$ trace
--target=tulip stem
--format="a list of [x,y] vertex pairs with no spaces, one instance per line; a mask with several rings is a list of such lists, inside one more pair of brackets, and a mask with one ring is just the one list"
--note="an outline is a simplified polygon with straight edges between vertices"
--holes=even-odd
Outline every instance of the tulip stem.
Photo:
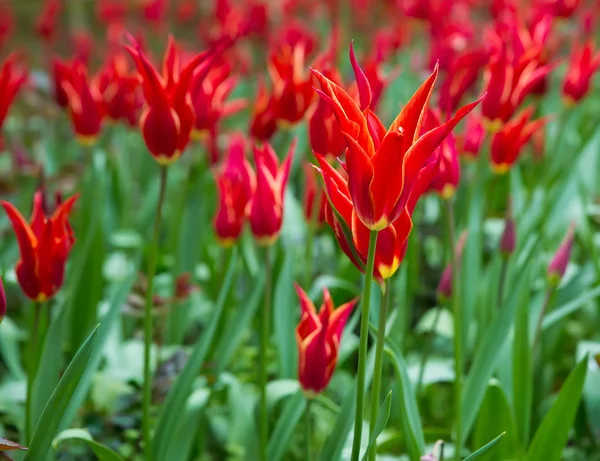
[[312,461],[312,435],[311,416],[312,398],[307,397],[306,401],[305,422],[305,450],[306,448],[305,459],[307,461]]
[[260,436],[260,461],[267,461],[268,427],[267,388],[268,377],[267,370],[270,322],[272,287],[272,271],[270,255],[270,247],[266,246],[264,250],[265,278],[266,280],[262,315],[260,321],[259,370],[260,402],[259,426]]
[[25,444],[29,443],[33,434],[32,420],[31,415],[33,395],[33,385],[37,373],[38,361],[38,342],[41,308],[41,304],[35,301],[32,305],[33,311],[31,329],[31,335],[28,348],[27,379],[26,412],[25,410],[25,425],[24,429],[25,435]]
[[450,252],[450,257],[452,272],[452,307],[454,318],[454,345],[455,367],[454,395],[455,425],[455,443],[456,447],[455,456],[455,461],[460,461],[463,442],[462,435],[462,407],[461,403],[463,376],[463,333],[462,328],[463,324],[460,291],[460,276],[459,259],[455,249],[456,240],[455,235],[455,224],[453,204],[452,200],[445,200],[448,230],[448,237]]
[[370,235],[362,298],[362,305],[358,362],[356,400],[354,429],[351,461],[358,461],[360,454],[362,435],[365,383],[366,360],[368,345],[370,302],[374,263],[378,232],[371,229]]
[[[379,407],[383,367],[383,355],[385,339],[386,321],[387,313],[390,301],[390,294],[391,288],[390,283],[390,279],[385,280],[385,289],[384,296],[379,315],[378,329],[375,350],[375,360],[372,393],[370,411],[370,432],[373,433],[379,414]],[[375,461],[377,448],[375,442],[369,451],[368,458],[369,461]]]
[[166,192],[168,170],[168,166],[161,166],[160,173],[160,188],[153,228],[153,235],[148,255],[147,281],[144,320],[144,371],[143,394],[143,420],[142,420],[145,460],[151,461],[153,458],[151,439],[151,428],[150,411],[152,392],[151,346],[153,341],[153,284],[154,278],[157,268],[158,259],[162,209]]
[[556,291],[556,287],[554,286],[549,287],[547,291],[545,296],[540,314],[537,323],[532,345],[532,357],[534,357],[536,348],[541,338],[542,326],[543,320],[547,311],[549,306],[553,299]]

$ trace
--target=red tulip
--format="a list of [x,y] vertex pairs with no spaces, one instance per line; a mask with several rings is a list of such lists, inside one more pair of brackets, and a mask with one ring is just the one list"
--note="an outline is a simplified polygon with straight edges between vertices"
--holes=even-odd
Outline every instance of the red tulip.
[[127,122],[131,127],[135,126],[137,119],[139,110],[142,104],[139,81],[137,75],[129,72],[128,66],[125,57],[121,54],[114,54],[105,65],[98,78],[99,91],[101,92],[105,107],[107,116],[113,121],[117,121],[121,120]]
[[325,208],[327,199],[320,183],[316,177],[317,172],[311,163],[305,162],[303,165],[305,176],[304,184],[305,184],[303,204],[303,209],[305,218],[308,224],[319,227],[325,222]]
[[[238,79],[230,75],[231,67],[228,62],[223,61],[211,68],[205,78],[198,73],[191,82],[190,93],[196,116],[195,125],[191,135],[198,140],[209,136],[212,140],[216,140],[219,122],[224,118],[242,110],[246,105],[246,100],[242,99],[226,101],[230,94],[235,88]],[[218,162],[217,151],[211,151],[211,164]]]
[[557,286],[560,282],[566,271],[569,261],[571,255],[574,238],[575,225],[571,224],[566,235],[560,245],[549,264],[547,270],[548,278],[551,284]]
[[[447,199],[451,198],[454,194],[458,186],[460,179],[460,164],[454,136],[450,133],[440,145],[440,159],[438,168],[435,175],[431,181],[429,188],[439,194],[442,198]],[[434,111],[429,110],[425,119],[424,128],[427,129],[439,126],[440,122]]]
[[[448,263],[443,272],[436,291],[437,291],[439,297],[443,299],[447,299],[451,298],[453,290],[453,278],[452,265]],[[465,230],[459,238],[459,240],[454,249],[456,259],[458,264],[460,264],[462,257],[468,234]]]
[[42,37],[42,39],[48,43],[52,41],[56,33],[60,11],[62,6],[60,0],[46,0],[39,15],[36,20],[35,25],[36,32]]
[[76,138],[83,146],[90,146],[95,143],[100,132],[104,113],[104,106],[102,96],[100,93],[97,82],[88,78],[86,66],[80,61],[76,61],[70,70],[70,74],[68,78],[62,82],[62,87],[67,95],[69,110],[74,130],[76,134]]
[[273,135],[277,128],[275,102],[274,98],[268,94],[263,82],[259,79],[255,103],[252,110],[252,115],[250,125],[250,134],[255,140],[262,141],[268,141]]
[[55,102],[62,108],[67,108],[69,103],[69,98],[64,88],[63,84],[71,79],[71,68],[73,67],[73,63],[64,61],[59,58],[55,57],[51,61],[52,77],[53,89]]
[[304,392],[311,396],[318,394],[325,390],[331,379],[336,367],[341,339],[345,325],[358,299],[353,300],[335,309],[328,288],[323,289],[323,303],[318,313],[313,303],[302,289],[296,284],[296,291],[300,300],[301,318],[296,330],[296,339],[299,354],[298,369],[298,379]]
[[[17,56],[16,54],[10,54],[0,65],[0,130],[7,115],[10,107],[17,93],[27,78],[27,72],[18,68],[16,64]],[[0,135],[0,142],[1,140],[1,133]]]
[[6,2],[0,2],[0,49],[2,49],[14,30],[14,20],[12,11]]
[[[460,109],[455,117],[438,127],[424,133],[420,131],[438,71],[437,66],[433,73],[419,89],[403,109],[388,130],[370,109],[371,93],[369,82],[356,61],[351,47],[350,56],[359,91],[360,106],[340,87],[317,71],[312,70],[322,89],[318,93],[331,105],[347,143],[346,165],[348,173],[348,185],[352,205],[359,220],[372,230],[382,230],[394,222],[403,212],[420,171],[440,144],[461,119],[465,116],[478,104],[479,100]],[[323,169],[325,184],[331,183],[325,177],[327,170]],[[332,193],[326,188],[330,201]]]
[[33,211],[29,225],[21,214],[11,203],[3,201],[1,203],[11,221],[18,241],[21,258],[16,266],[17,279],[25,295],[36,302],[43,302],[53,297],[63,284],[65,265],[70,251],[75,241],[73,233],[68,221],[68,217],[77,198],[75,195],[59,205],[51,216],[47,216],[44,210],[44,192],[38,191],[34,197]]
[[277,52],[272,54],[268,63],[268,69],[273,85],[273,93],[275,104],[275,117],[278,122],[289,125],[299,122],[306,114],[314,98],[314,92],[310,75],[304,75],[306,50],[303,41],[293,47],[283,44]]
[[245,156],[245,141],[242,135],[232,135],[229,146],[228,157],[220,172],[216,175],[219,197],[217,213],[213,222],[214,230],[219,241],[224,246],[230,246],[234,244],[240,235],[248,213],[248,206],[256,185],[256,179],[253,171]]
[[592,40],[588,40],[583,47],[576,44],[563,85],[563,95],[568,102],[572,104],[580,100],[586,95],[590,88],[590,83],[593,76],[600,66],[600,51],[594,52],[594,45]]
[[485,130],[481,118],[474,114],[466,120],[464,131],[460,137],[459,146],[459,153],[469,158],[474,158],[478,157],[481,146],[485,138]]
[[197,78],[201,78],[207,74],[210,69],[210,65],[215,57],[215,50],[203,52],[195,55],[182,69],[180,63],[180,54],[172,37],[170,37],[164,59],[162,77],[153,67],[143,52],[140,45],[130,36],[131,46],[125,46],[126,50],[132,55],[141,78],[143,91],[145,99],[145,107],[140,118],[140,126],[147,148],[160,165],[169,165],[179,158],[190,140],[190,136],[195,123],[195,115],[189,92],[190,86],[194,72],[199,65],[204,63]]
[[491,159],[492,169],[498,174],[503,174],[507,172],[517,159],[523,147],[531,138],[535,131],[539,130],[547,120],[541,119],[530,121],[534,108],[529,107],[516,116],[504,125],[501,130],[493,136],[491,146]]
[[295,140],[291,145],[285,160],[280,164],[272,147],[267,142],[261,146],[254,146],[253,150],[256,167],[256,188],[250,203],[250,225],[253,234],[259,244],[265,246],[273,244],[279,235],[283,221],[284,203],[284,196],[295,146]]
[[516,226],[509,206],[509,209],[506,214],[505,220],[505,224],[503,232],[500,241],[500,250],[503,256],[507,257],[511,255],[514,251],[516,246]]

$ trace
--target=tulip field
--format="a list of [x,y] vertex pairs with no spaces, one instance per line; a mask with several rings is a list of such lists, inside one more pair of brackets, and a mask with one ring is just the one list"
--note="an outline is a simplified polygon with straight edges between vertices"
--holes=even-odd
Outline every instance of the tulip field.
[[600,461],[600,1],[585,0],[0,0],[0,460],[64,461]]

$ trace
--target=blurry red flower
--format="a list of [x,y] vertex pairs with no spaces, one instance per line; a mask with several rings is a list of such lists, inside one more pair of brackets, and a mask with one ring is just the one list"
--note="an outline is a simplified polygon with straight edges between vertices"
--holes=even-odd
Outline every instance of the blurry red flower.
[[261,146],[254,146],[253,150],[256,167],[256,187],[250,203],[250,227],[255,238],[260,245],[267,246],[273,244],[279,236],[283,220],[285,191],[289,175],[291,163],[295,148],[295,140],[291,145],[284,161],[280,166],[276,154],[270,144],[266,143]]
[[[358,86],[360,106],[343,89],[317,71],[312,70],[322,89],[318,93],[331,105],[347,143],[346,166],[348,174],[348,186],[352,206],[357,217],[367,228],[380,231],[393,223],[403,212],[420,171],[428,162],[439,145],[462,118],[478,104],[480,100],[460,109],[455,117],[428,132],[420,132],[438,71],[437,67],[402,110],[388,130],[371,110],[371,90],[368,80],[356,61],[351,47],[350,57]],[[328,169],[322,169],[328,196],[332,201],[332,193],[329,189]]]
[[92,36],[87,30],[83,29],[78,29],[71,32],[70,37],[70,41],[72,48],[72,55],[75,60],[79,60],[85,63],[87,63],[94,48],[95,44]]
[[325,208],[327,199],[320,182],[316,179],[317,172],[311,163],[305,162],[303,166],[305,177],[304,186],[303,209],[305,218],[308,224],[319,227],[325,222]]
[[600,66],[600,51],[594,51],[594,45],[592,40],[588,40],[583,46],[575,45],[563,86],[563,95],[569,103],[574,103],[582,99],[589,91],[591,79]]
[[541,13],[545,13],[550,15],[556,18],[568,18],[572,16],[580,5],[580,0],[538,0],[538,11]]
[[125,46],[126,50],[132,55],[141,78],[145,104],[140,120],[140,126],[147,148],[160,165],[169,165],[178,159],[189,142],[191,133],[196,119],[194,109],[189,92],[190,86],[194,72],[203,62],[204,64],[196,78],[203,78],[210,69],[210,64],[219,50],[206,51],[196,55],[182,68],[180,61],[180,54],[173,38],[169,37],[168,45],[163,64],[162,77],[151,64],[138,43],[130,36],[131,46]]
[[299,122],[306,114],[315,96],[310,75],[305,75],[305,58],[306,54],[305,45],[301,42],[293,47],[286,45],[281,45],[277,51],[270,56],[268,63],[268,69],[273,85],[273,93],[275,108],[275,117],[277,122],[289,125]]
[[516,227],[515,222],[509,206],[509,209],[506,214],[505,221],[504,229],[500,241],[500,250],[503,256],[507,257],[511,255],[514,251],[516,246]]
[[68,62],[54,56],[51,61],[51,73],[53,88],[53,94],[55,101],[60,107],[64,108],[68,107],[69,101],[68,95],[64,88],[63,84],[70,80],[73,64],[72,62]]
[[[231,66],[227,61],[223,60],[213,66],[205,77],[199,72],[194,77],[190,86],[190,93],[196,116],[195,125],[191,135],[196,139],[202,139],[209,136],[212,140],[216,140],[220,120],[239,111],[246,106],[246,100],[242,99],[227,101],[227,99],[237,84],[237,79],[231,75]],[[217,163],[218,159],[217,152],[211,151],[211,164]]]
[[104,114],[104,103],[96,81],[88,77],[86,66],[80,61],[76,61],[70,69],[70,76],[62,82],[62,87],[67,95],[68,101],[69,112],[77,140],[84,146],[90,146],[95,143],[100,132]]
[[136,125],[138,113],[142,105],[142,96],[140,91],[140,83],[137,74],[131,73],[125,56],[120,53],[115,53],[108,60],[98,77],[98,86],[103,99],[107,116],[114,121],[124,121],[132,127]]
[[97,16],[103,23],[108,24],[123,20],[127,12],[128,7],[127,3],[120,0],[96,0],[96,7],[95,11]]
[[29,225],[21,214],[11,203],[3,201],[1,203],[11,221],[18,241],[20,252],[20,259],[16,266],[17,279],[25,295],[32,300],[38,302],[43,302],[53,297],[61,287],[63,282],[66,261],[75,239],[67,219],[78,196],[74,196],[59,205],[51,216],[46,216],[44,209],[44,196],[42,191],[37,191],[34,197],[33,210]]
[[46,42],[51,42],[54,38],[56,33],[58,21],[62,6],[60,0],[45,0],[39,15],[38,16],[35,23],[35,28],[38,35]]
[[296,338],[299,354],[298,379],[304,392],[311,396],[321,393],[327,387],[336,367],[341,339],[345,325],[358,299],[346,303],[335,309],[328,288],[323,289],[323,303],[318,313],[313,303],[302,289],[296,284],[296,291],[300,300],[301,314],[300,321],[296,328]]
[[214,230],[220,244],[224,246],[232,246],[240,235],[245,221],[249,211],[248,206],[256,186],[256,179],[253,171],[245,156],[246,142],[241,134],[234,134],[230,140],[227,158],[223,166],[216,176],[219,198],[217,212],[213,221]]
[[491,165],[495,173],[500,174],[506,173],[515,162],[524,146],[531,138],[534,132],[540,129],[547,120],[541,119],[529,121],[533,114],[534,108],[530,106],[505,124],[500,131],[493,135],[491,146]]
[[[453,196],[458,186],[460,179],[460,165],[456,142],[451,132],[442,142],[438,148],[440,151],[440,161],[436,173],[432,179],[428,190],[433,190],[443,198],[448,199]],[[440,125],[439,118],[436,116],[434,111],[428,110],[423,127],[426,131]]]
[[0,144],[2,138],[1,133],[1,129],[10,107],[17,93],[27,78],[27,72],[17,66],[17,55],[13,53],[6,58],[3,62],[0,62]]
[[176,18],[179,23],[186,23],[192,21],[195,17],[197,13],[198,6],[198,2],[195,0],[183,0],[178,3],[175,15]]
[[166,16],[169,6],[169,0],[146,0],[142,5],[142,12],[145,19],[155,27],[159,27],[165,20]]
[[[453,278],[452,265],[448,264],[445,268],[438,284],[437,291],[439,297],[443,299],[448,299],[452,297],[453,287]],[[456,259],[459,264],[462,259],[462,256],[468,235],[466,231],[464,231],[459,238],[459,240],[454,249]]]
[[3,47],[12,33],[14,29],[14,22],[13,15],[12,11],[6,1],[0,1],[0,51]]
[[569,261],[571,255],[574,238],[575,225],[571,224],[568,231],[556,252],[548,265],[547,271],[549,282],[556,287],[560,282],[566,271]]
[[481,118],[478,114],[472,114],[466,121],[463,133],[458,137],[459,153],[469,158],[476,158],[478,155],[482,144],[485,138],[485,130]]
[[259,141],[268,141],[274,134],[277,128],[275,101],[273,97],[268,94],[263,81],[259,80],[254,104],[252,108],[252,114],[250,124],[250,135],[255,139]]

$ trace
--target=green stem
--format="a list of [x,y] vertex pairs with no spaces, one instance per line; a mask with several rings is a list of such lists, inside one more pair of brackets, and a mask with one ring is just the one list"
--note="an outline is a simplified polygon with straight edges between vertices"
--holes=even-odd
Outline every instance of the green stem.
[[508,265],[508,257],[503,256],[502,259],[498,290],[496,303],[498,312],[502,308],[504,296],[504,287],[506,282]]
[[541,339],[542,323],[549,306],[553,299],[556,292],[556,287],[553,285],[548,288],[546,293],[540,314],[536,326],[535,335],[534,333],[532,348],[532,357],[535,358],[535,352],[537,345]]
[[427,361],[431,352],[432,347],[431,347],[434,340],[442,310],[441,307],[438,307],[429,333],[433,339],[427,343],[422,354],[421,360],[416,388],[416,395],[420,397],[422,389],[422,384]]
[[143,419],[142,423],[143,431],[144,452],[146,461],[152,461],[153,457],[151,438],[151,429],[150,412],[152,389],[151,347],[153,340],[153,284],[154,278],[157,268],[158,259],[162,209],[166,192],[168,169],[166,166],[161,166],[160,173],[160,188],[153,228],[153,235],[148,256],[147,281],[144,320],[144,372],[143,395]]
[[363,417],[365,385],[366,363],[368,344],[371,289],[378,232],[371,229],[370,235],[362,298],[362,304],[359,351],[358,360],[357,386],[354,429],[351,461],[359,461],[362,435]]
[[41,304],[38,302],[34,302],[32,306],[33,307],[33,311],[31,327],[31,335],[27,354],[28,358],[27,377],[27,389],[24,433],[25,431],[25,444],[29,443],[33,434],[33,430],[31,417],[33,394],[33,387],[38,365],[38,340],[41,308]]
[[307,397],[306,401],[305,422],[305,461],[312,461],[312,438],[311,415],[312,398]]
[[[383,365],[383,361],[387,312],[389,307],[391,286],[390,285],[390,279],[385,280],[385,292],[379,315],[378,329],[375,350],[375,360],[371,403],[370,410],[370,432],[373,432],[379,413],[379,407],[381,388]],[[377,448],[375,442],[369,452],[368,457],[369,461],[375,461]]]
[[460,271],[458,258],[455,249],[455,231],[454,212],[453,205],[451,200],[445,200],[447,220],[449,248],[450,248],[450,257],[452,272],[452,307],[454,318],[454,347],[455,369],[454,395],[455,425],[455,439],[456,445],[455,460],[460,461],[460,453],[463,445],[462,432],[462,409],[461,400],[463,376],[463,333],[462,328],[463,324],[460,291]]
[[266,281],[263,308],[260,324],[260,352],[259,375],[260,397],[260,423],[259,427],[260,431],[260,457],[261,461],[267,461],[268,427],[267,388],[268,377],[267,372],[268,353],[270,322],[272,287],[272,271],[270,253],[270,247],[266,247],[264,252],[265,274]]

